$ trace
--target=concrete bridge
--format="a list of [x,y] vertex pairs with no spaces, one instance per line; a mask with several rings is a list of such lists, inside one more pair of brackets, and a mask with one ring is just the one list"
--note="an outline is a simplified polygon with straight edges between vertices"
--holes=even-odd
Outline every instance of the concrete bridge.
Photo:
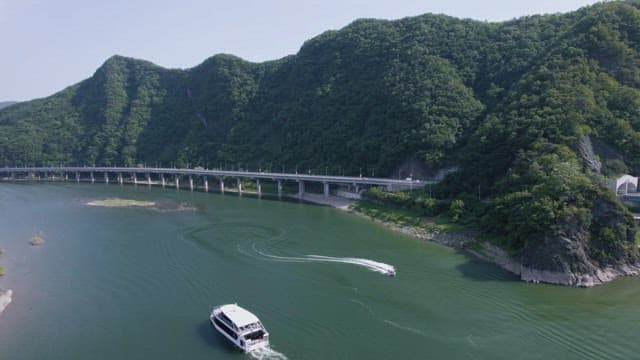
[[235,179],[235,189],[240,195],[243,191],[242,186],[242,180],[249,180],[255,182],[257,194],[262,195],[262,183],[266,181],[274,182],[277,186],[277,193],[281,197],[283,189],[283,182],[296,182],[298,186],[298,195],[302,196],[305,192],[305,184],[315,183],[322,184],[325,198],[331,195],[332,188],[338,196],[359,197],[360,189],[372,186],[382,186],[391,191],[409,190],[420,188],[435,182],[430,180],[394,179],[366,177],[354,177],[284,173],[193,169],[130,167],[6,167],[0,169],[0,177],[4,180],[30,179],[34,180],[42,179],[83,182],[100,182],[108,184],[112,182],[120,184],[129,183],[162,186],[173,186],[177,189],[181,188],[181,178],[187,181],[186,187],[193,191],[197,187],[194,181],[201,180],[203,190],[209,192],[209,178],[217,179],[219,185],[218,190],[225,193],[225,180]]

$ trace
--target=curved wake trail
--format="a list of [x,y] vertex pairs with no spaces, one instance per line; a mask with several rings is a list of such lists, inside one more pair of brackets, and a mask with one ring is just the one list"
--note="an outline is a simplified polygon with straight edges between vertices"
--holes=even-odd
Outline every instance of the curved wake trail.
[[371,271],[377,272],[389,276],[395,276],[396,272],[395,267],[392,265],[368,259],[345,257],[333,257],[317,255],[310,255],[295,257],[272,255],[259,250],[254,245],[252,249],[262,256],[280,262],[296,262],[300,263],[317,262],[329,262],[349,264],[361,266],[366,268]]
[[265,347],[259,348],[248,353],[252,358],[259,360],[287,360],[287,357],[283,354],[276,351],[267,346]]
[[308,260],[316,261],[333,262],[350,264],[357,265],[365,267],[370,270],[381,273],[385,275],[395,276],[395,267],[388,264],[367,259],[357,258],[350,258],[332,257],[316,255],[306,255]]

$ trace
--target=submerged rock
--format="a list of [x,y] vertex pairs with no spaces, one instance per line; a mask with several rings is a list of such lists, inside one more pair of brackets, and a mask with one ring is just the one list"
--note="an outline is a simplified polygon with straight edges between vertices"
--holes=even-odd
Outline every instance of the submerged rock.
[[151,207],[151,209],[159,211],[195,211],[198,210],[194,207],[186,203],[166,202],[157,202],[155,206]]

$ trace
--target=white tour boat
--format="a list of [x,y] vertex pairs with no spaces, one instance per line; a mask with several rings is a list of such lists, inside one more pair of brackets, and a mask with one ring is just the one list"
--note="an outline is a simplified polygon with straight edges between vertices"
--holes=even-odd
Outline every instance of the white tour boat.
[[228,304],[215,307],[210,315],[210,320],[215,328],[235,345],[245,352],[249,352],[258,348],[269,346],[269,335],[264,326],[256,316],[247,310],[235,304]]

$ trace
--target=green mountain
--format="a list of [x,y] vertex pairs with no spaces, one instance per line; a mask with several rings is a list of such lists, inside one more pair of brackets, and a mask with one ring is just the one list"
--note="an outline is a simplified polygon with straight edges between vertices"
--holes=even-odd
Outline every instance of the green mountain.
[[[271,62],[251,63],[230,55],[217,55],[189,70],[167,70],[145,61],[113,56],[90,78],[47,98],[21,103],[0,111],[0,164],[59,164],[134,165],[140,163],[185,166],[309,169],[316,172],[397,176],[406,162],[427,175],[441,168],[460,168],[435,189],[436,196],[466,208],[463,218],[481,229],[495,243],[507,250],[528,270],[573,275],[566,283],[581,284],[580,275],[596,277],[603,268],[623,273],[636,272],[640,256],[635,241],[636,226],[629,212],[604,185],[605,177],[625,172],[640,173],[640,1],[606,2],[561,15],[532,16],[501,23],[488,23],[429,14],[395,21],[359,20],[338,31],[328,31],[304,43],[297,54]],[[421,199],[410,206],[429,212]]]

